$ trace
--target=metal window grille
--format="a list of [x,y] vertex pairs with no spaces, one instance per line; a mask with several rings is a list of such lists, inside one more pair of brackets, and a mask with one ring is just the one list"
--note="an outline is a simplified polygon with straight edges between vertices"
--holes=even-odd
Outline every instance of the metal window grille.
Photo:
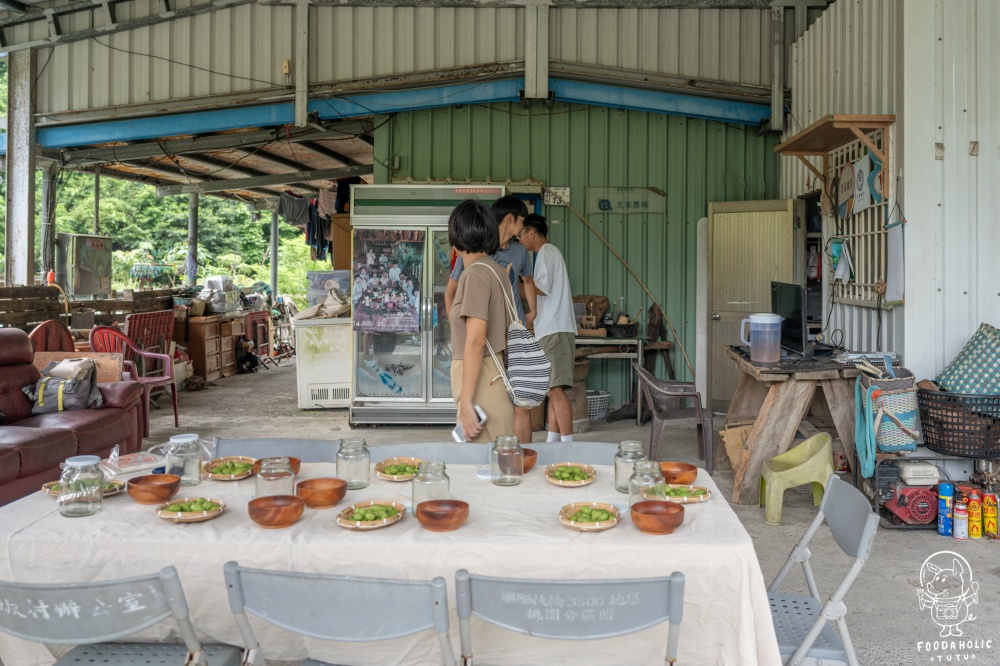
[[[838,303],[871,307],[877,307],[877,295],[874,290],[876,283],[887,278],[887,232],[884,227],[890,201],[883,199],[882,203],[873,205],[842,220],[835,211],[833,237],[846,239],[853,266],[853,276],[847,284],[836,282],[832,290],[834,301]],[[843,166],[859,159],[870,152],[861,141],[857,140],[830,152],[828,182],[837,183]],[[882,129],[867,134],[870,141],[881,150],[884,150]],[[836,212],[838,204],[838,187],[832,187],[832,194],[835,199],[832,204]],[[889,178],[883,169],[882,178]],[[827,253],[830,247],[828,242]]]

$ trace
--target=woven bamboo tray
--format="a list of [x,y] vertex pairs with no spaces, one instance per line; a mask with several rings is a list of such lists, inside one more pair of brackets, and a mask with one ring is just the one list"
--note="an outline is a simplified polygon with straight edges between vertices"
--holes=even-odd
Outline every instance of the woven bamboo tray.
[[245,479],[253,475],[253,468],[237,474],[212,474],[210,470],[225,464],[230,461],[245,463],[252,465],[256,462],[256,458],[244,456],[230,456],[211,460],[203,465],[203,473],[210,479],[224,481],[233,481]]
[[[579,487],[591,484],[596,480],[596,472],[593,466],[580,463],[566,462],[558,462],[547,466],[545,470],[545,479],[552,484],[564,487]],[[588,476],[586,479],[577,481],[556,479],[553,475],[555,470],[563,466],[581,467]]]
[[199,499],[195,497],[193,498],[173,498],[172,500],[159,504],[156,508],[156,514],[162,518],[177,523],[192,523],[208,521],[217,517],[225,510],[226,506],[225,501],[211,498],[203,498],[220,506],[209,511],[191,512],[175,512],[167,511],[168,506],[187,503]]
[[410,457],[390,457],[375,464],[374,469],[377,477],[384,480],[396,482],[403,482],[412,480],[416,474],[394,475],[386,474],[384,470],[389,467],[395,464],[405,464],[417,467],[422,460],[418,458]]
[[[372,500],[374,501],[361,502],[351,505],[339,513],[336,519],[337,524],[346,529],[358,531],[362,531],[383,528],[394,524],[402,520],[406,510],[402,504],[390,501],[384,501]],[[382,505],[390,505],[397,510],[397,514],[389,518],[383,520],[363,521],[357,521],[350,519],[356,508],[362,508],[374,505]]]
[[[618,508],[610,504],[594,501],[589,502],[579,502],[566,505],[561,509],[559,518],[561,523],[567,527],[574,530],[584,532],[598,532],[613,528],[618,524],[620,516],[620,512]],[[581,522],[571,520],[571,516],[575,515],[580,508],[587,506],[593,508],[602,509],[612,514],[613,518],[605,521],[591,522]]]

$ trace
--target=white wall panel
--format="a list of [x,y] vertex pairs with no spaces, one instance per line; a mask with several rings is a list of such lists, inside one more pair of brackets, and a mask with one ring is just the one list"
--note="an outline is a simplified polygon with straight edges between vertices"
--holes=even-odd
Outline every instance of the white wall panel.
[[[47,114],[103,110],[88,117],[128,113],[128,106],[176,101],[192,107],[206,104],[212,96],[283,91],[293,81],[282,73],[282,60],[293,60],[292,25],[295,11],[289,6],[269,6],[254,3],[148,27],[40,50],[40,66],[49,60],[39,80],[38,109]],[[770,85],[769,10],[661,9],[600,9],[552,9],[550,17],[550,56],[552,60],[759,86]],[[310,11],[310,84],[325,84],[392,75],[524,60],[524,10],[511,8],[397,7],[313,7]],[[144,17],[158,10],[156,0],[136,0],[118,6],[120,20]],[[32,24],[18,29],[17,39],[44,37],[44,26]],[[66,27],[82,27],[90,18],[86,12],[72,15]],[[193,0],[178,0],[178,10],[188,6]]]
[[910,361],[919,375],[934,376],[953,358],[982,321],[1000,326],[1000,272],[996,268],[996,250],[1000,235],[1000,77],[996,74],[1000,55],[1000,4],[990,0],[907,0],[903,14],[906,95],[902,103],[906,121],[903,137],[903,188],[907,219],[907,301],[905,325]]
[[770,10],[670,9],[581,9],[560,8],[550,10],[550,56],[552,60],[617,68],[700,79],[719,80],[747,85],[769,86],[771,65],[769,40]]
[[[899,114],[902,61],[898,58],[901,3],[897,0],[836,0],[790,49],[788,80],[792,101],[784,138],[788,138],[827,114]],[[879,312],[872,308],[837,304],[831,310],[827,304],[829,316],[827,336],[833,335],[834,341],[856,350],[890,349],[901,354],[905,348],[902,321],[904,307]],[[781,194],[785,197],[795,197],[819,188],[811,173],[795,157],[782,157],[779,165]],[[821,169],[821,159],[812,157],[813,164]],[[890,155],[891,164],[898,164],[898,155]],[[881,339],[877,340],[879,318],[881,318]],[[902,122],[897,122],[894,132],[902,130]],[[829,234],[832,223],[828,218],[825,225]]]

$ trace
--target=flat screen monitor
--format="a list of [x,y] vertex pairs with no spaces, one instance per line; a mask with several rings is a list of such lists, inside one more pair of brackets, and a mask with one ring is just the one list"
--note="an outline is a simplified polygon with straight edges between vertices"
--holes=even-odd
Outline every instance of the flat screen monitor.
[[781,347],[789,351],[805,356],[811,356],[813,349],[808,340],[808,330],[805,306],[807,299],[806,287],[800,285],[778,282],[771,282],[771,312],[783,318],[781,326]]

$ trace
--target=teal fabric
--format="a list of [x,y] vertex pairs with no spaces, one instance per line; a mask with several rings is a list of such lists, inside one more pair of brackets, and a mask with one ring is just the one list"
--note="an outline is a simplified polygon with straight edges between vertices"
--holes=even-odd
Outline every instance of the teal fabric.
[[865,407],[871,405],[871,395],[878,387],[863,388],[861,384],[862,375],[859,375],[856,380],[855,394],[856,412],[855,444],[856,453],[860,463],[861,473],[864,478],[869,478],[873,476],[875,467],[875,456],[876,448],[872,409]]
[[1000,330],[983,322],[977,331],[953,360],[936,378],[937,383],[946,391],[967,394],[1000,394]]

